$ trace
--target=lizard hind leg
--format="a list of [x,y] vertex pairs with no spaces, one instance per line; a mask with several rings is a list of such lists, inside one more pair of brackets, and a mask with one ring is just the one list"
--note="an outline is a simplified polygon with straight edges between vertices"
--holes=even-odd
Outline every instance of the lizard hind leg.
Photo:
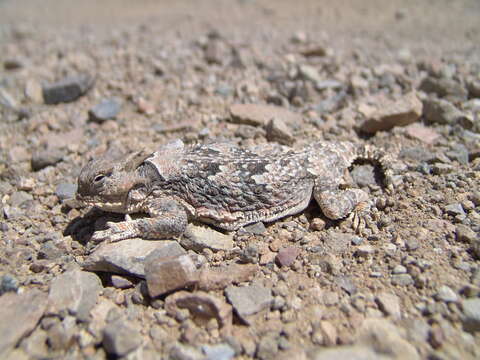
[[367,193],[360,189],[347,189],[343,190],[339,189],[333,190],[324,190],[314,189],[314,197],[319,205],[324,215],[330,219],[335,220],[347,217],[351,220],[353,229],[357,232],[362,233],[368,220],[369,199]]

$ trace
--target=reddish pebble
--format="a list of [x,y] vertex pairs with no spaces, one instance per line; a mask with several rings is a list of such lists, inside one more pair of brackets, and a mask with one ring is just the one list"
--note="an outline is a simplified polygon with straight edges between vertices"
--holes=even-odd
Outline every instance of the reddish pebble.
[[300,253],[300,249],[296,247],[286,247],[279,251],[279,252],[276,257],[277,263],[281,266],[290,266],[295,260],[299,254]]

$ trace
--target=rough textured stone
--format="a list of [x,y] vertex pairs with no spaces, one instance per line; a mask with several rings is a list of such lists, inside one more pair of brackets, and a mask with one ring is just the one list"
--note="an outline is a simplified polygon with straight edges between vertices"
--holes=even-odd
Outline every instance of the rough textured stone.
[[445,124],[453,124],[460,123],[464,122],[466,115],[452,104],[448,101],[443,99],[428,99],[423,102],[424,105],[423,110],[423,115],[426,121],[430,123]]
[[433,93],[440,97],[447,97],[453,100],[464,100],[467,98],[468,92],[461,84],[452,79],[446,78],[442,78],[426,77],[422,82],[419,87],[419,89],[427,93]]
[[381,311],[385,313],[385,315],[389,315],[396,319],[401,319],[401,311],[399,298],[395,295],[387,292],[383,292],[377,295],[376,300]]
[[267,139],[271,142],[277,142],[284,145],[292,145],[295,140],[291,132],[291,131],[285,123],[285,122],[278,118],[274,117],[267,122],[266,129],[266,135]]
[[264,126],[273,118],[279,119],[287,124],[300,122],[302,118],[301,115],[292,112],[284,108],[270,105],[250,104],[235,104],[230,107],[231,118],[234,123],[244,124],[258,126]]
[[97,275],[76,269],[67,272],[60,275],[53,280],[50,289],[48,301],[48,312],[52,314],[63,314],[66,312],[74,315],[80,320],[85,321],[89,319],[90,310],[94,307],[100,292],[103,288],[100,280]]
[[211,228],[189,224],[180,242],[185,249],[189,249],[200,252],[204,249],[209,249],[215,251],[230,251],[233,247],[233,239],[232,235],[226,235]]
[[174,257],[150,256],[145,263],[145,276],[147,283],[149,293],[151,297],[155,297],[177,289],[188,287],[198,282],[198,278],[199,274],[192,259],[189,255],[181,255]]
[[147,257],[154,251],[158,251],[157,256],[175,256],[187,253],[176,241],[153,241],[138,239],[125,240],[115,243],[106,243],[102,244],[86,259],[82,265],[84,269],[92,271],[100,271],[111,272],[121,274],[131,274],[143,278],[145,274],[144,264]]
[[121,105],[119,100],[114,98],[104,99],[96,105],[91,109],[89,111],[89,119],[94,122],[101,123],[107,120],[112,119],[116,117],[120,110]]
[[22,337],[28,334],[33,330],[44,313],[47,305],[47,295],[39,290],[33,289],[21,294],[11,293],[13,292],[6,293],[0,297],[0,357],[14,347]]
[[273,300],[270,289],[264,287],[258,284],[252,284],[252,285],[240,287],[231,286],[226,289],[225,292],[228,299],[235,309],[239,316],[245,319],[245,317],[256,313],[264,309],[268,308]]
[[94,82],[94,78],[88,75],[84,74],[84,75],[73,76],[61,80],[61,81],[43,86],[43,96],[45,104],[56,104],[64,102],[69,102],[74,101],[78,98],[83,95],[93,86]]
[[142,344],[142,337],[140,333],[140,329],[131,325],[125,319],[120,319],[107,325],[104,330],[102,343],[107,353],[117,356],[122,356],[126,355],[137,348]]
[[396,126],[404,126],[412,123],[418,120],[422,113],[423,104],[422,103],[413,91],[394,101],[387,101],[377,104],[376,111],[361,125],[361,130],[367,133],[374,133],[378,131],[383,131],[388,130]]

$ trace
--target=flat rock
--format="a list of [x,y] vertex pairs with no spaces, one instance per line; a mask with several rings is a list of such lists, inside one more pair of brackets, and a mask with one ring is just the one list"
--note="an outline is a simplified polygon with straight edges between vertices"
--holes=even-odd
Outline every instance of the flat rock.
[[415,92],[411,92],[394,101],[390,100],[379,101],[375,106],[375,110],[371,115],[361,126],[361,130],[367,133],[374,133],[378,131],[384,131],[389,130],[396,126],[404,126],[412,123],[418,120],[422,114],[423,104],[418,98]]
[[215,345],[206,345],[202,346],[202,350],[205,355],[206,359],[207,360],[229,360],[234,358],[235,354],[235,353],[234,349],[227,344],[217,344]]
[[440,138],[440,134],[435,131],[434,129],[427,127],[420,123],[415,123],[408,125],[405,129],[406,134],[410,137],[421,141],[427,144],[433,144],[436,140]]
[[225,291],[228,300],[232,304],[238,315],[245,320],[246,316],[252,315],[269,307],[273,300],[270,289],[258,284],[254,284],[240,287],[234,286],[228,287]]
[[192,292],[180,291],[168,296],[165,300],[165,310],[172,316],[174,316],[179,307],[180,308],[188,309],[193,317],[201,321],[207,320],[214,318],[225,333],[230,333],[232,324],[232,306],[224,301],[223,298],[219,298],[213,295],[200,291]]
[[106,326],[103,332],[103,337],[102,344],[108,354],[120,357],[126,355],[137,348],[143,343],[143,339],[139,328],[130,325],[130,323],[123,319],[119,319]]
[[15,347],[18,342],[25,336],[29,334],[36,326],[45,311],[47,304],[47,294],[36,289],[32,289],[20,294],[11,292],[3,294],[0,298],[0,357],[7,352]]
[[43,86],[43,96],[45,104],[55,104],[74,101],[87,92],[93,85],[95,81],[94,78],[86,74],[75,76],[65,78],[57,82]]
[[86,259],[82,265],[83,268],[90,271],[102,271],[120,274],[129,274],[143,278],[145,277],[145,271],[144,266],[145,260],[152,252],[156,251],[158,256],[166,257],[167,256],[175,256],[184,254],[187,252],[175,241],[164,240],[160,241],[144,240],[136,238],[113,243],[106,243],[102,244]]
[[357,345],[355,346],[341,346],[333,348],[323,348],[314,352],[311,357],[312,360],[329,360],[333,359],[338,360],[386,360],[389,358],[383,355],[375,353],[375,351],[367,346],[361,346]]
[[231,120],[235,123],[257,126],[264,126],[273,118],[279,119],[287,124],[292,123],[299,123],[302,119],[301,115],[290,111],[287,109],[280,107],[271,105],[251,104],[235,104],[230,107]]
[[120,110],[121,105],[119,100],[115,98],[111,98],[107,99],[104,99],[101,101],[91,109],[89,111],[89,119],[94,122],[101,123],[105,122],[106,120],[113,119],[116,117]]
[[189,224],[180,242],[184,248],[200,252],[204,249],[209,249],[213,251],[228,251],[232,250],[234,244],[232,235],[226,235],[208,227],[198,226],[191,224]]
[[57,315],[66,313],[73,314],[81,321],[88,321],[91,310],[95,305],[99,295],[103,287],[100,280],[96,274],[90,273],[76,269],[64,273],[56,277],[51,284],[48,299],[48,313]]
[[151,297],[155,297],[169,292],[175,290],[188,287],[198,282],[198,278],[199,274],[193,261],[189,255],[172,256],[168,257],[150,255],[145,262],[145,276],[147,283],[148,291]]
[[207,291],[224,289],[233,283],[239,283],[248,281],[260,270],[257,264],[240,264],[234,263],[227,266],[224,266],[212,268],[206,268],[202,269],[199,279],[198,288]]

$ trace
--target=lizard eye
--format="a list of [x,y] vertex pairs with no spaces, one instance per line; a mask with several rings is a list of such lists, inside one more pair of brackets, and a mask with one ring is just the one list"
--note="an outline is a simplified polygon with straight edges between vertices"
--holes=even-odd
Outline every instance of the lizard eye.
[[101,174],[99,175],[98,175],[94,178],[94,182],[97,182],[95,183],[102,181],[105,177],[105,175]]

